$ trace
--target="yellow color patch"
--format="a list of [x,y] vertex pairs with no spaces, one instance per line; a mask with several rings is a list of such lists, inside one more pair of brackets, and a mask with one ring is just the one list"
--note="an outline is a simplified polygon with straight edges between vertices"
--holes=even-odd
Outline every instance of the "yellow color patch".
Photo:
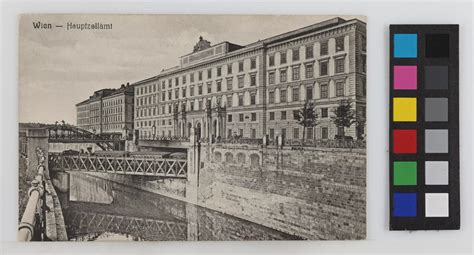
[[393,98],[393,121],[396,122],[416,122],[417,118],[417,99],[415,98]]

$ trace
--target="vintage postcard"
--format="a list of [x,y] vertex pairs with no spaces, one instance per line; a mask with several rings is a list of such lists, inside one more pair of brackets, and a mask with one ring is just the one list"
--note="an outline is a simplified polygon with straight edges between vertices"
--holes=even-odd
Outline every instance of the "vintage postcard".
[[294,240],[357,240],[366,238],[366,18],[362,16],[178,15],[125,15],[25,14],[20,16],[19,61],[19,126],[19,241],[109,241]]

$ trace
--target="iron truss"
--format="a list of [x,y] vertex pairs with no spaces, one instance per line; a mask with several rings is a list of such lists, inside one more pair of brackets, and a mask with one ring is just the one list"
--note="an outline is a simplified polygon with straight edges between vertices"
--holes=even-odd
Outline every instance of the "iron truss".
[[45,127],[48,129],[48,136],[49,142],[56,143],[96,143],[101,149],[106,150],[113,150],[115,144],[124,141],[121,136],[121,134],[102,134],[98,135],[86,130],[67,124],[57,124],[55,125],[49,125]]
[[171,159],[139,157],[123,157],[101,156],[79,155],[63,155],[60,153],[49,153],[49,169],[57,171],[82,171],[99,172],[121,174],[136,175],[160,176],[164,177],[187,178],[187,160],[183,159]]
[[74,236],[90,233],[102,233],[107,232],[124,233],[143,238],[145,240],[178,240],[187,240],[187,223],[178,221],[172,221],[153,219],[149,219],[118,215],[114,215],[99,213],[79,212],[75,211],[73,212],[67,212],[64,218],[69,219],[66,223]]

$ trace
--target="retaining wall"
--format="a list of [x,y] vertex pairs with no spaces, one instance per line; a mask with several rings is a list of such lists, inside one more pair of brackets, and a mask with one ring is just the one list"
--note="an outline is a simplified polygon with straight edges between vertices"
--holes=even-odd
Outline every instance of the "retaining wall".
[[366,170],[365,150],[306,148],[302,150],[263,148],[255,146],[221,145],[203,146],[203,154],[199,176],[199,186],[198,203],[209,208],[245,219],[288,233],[311,239],[364,239],[366,234]]

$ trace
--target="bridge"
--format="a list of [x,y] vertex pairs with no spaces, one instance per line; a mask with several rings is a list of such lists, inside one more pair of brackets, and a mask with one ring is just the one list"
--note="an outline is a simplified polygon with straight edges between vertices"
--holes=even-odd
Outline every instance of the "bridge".
[[119,174],[134,175],[156,176],[178,178],[187,178],[187,160],[183,159],[171,159],[147,157],[131,157],[97,156],[99,155],[93,156],[87,154],[73,155],[66,155],[59,153],[49,153],[49,166],[52,171],[75,171],[98,172]]
[[48,131],[48,139],[49,143],[94,143],[98,145],[102,150],[110,151],[118,148],[125,141],[120,134],[95,134],[89,131],[67,124],[56,124],[52,125],[45,125],[45,127]]
[[[197,171],[195,167],[195,150],[184,158],[173,157],[169,158],[151,153],[135,155],[106,152],[102,154],[55,152],[51,145],[55,143],[60,147],[67,146],[74,148],[75,144],[67,145],[67,143],[85,144],[99,143],[107,150],[112,150],[115,142],[125,141],[118,137],[112,136],[99,136],[69,125],[42,125],[42,126],[24,129],[20,134],[20,152],[26,160],[28,174],[37,174],[33,177],[26,177],[34,180],[28,193],[30,198],[22,208],[26,207],[18,229],[18,240],[22,241],[43,240],[69,240],[60,201],[54,188],[66,193],[69,188],[69,177],[72,172],[110,173],[125,176],[145,176],[175,179],[179,185],[177,191],[182,189],[186,200],[196,203],[197,197]],[[155,239],[165,240],[167,235],[172,240],[186,240],[187,224],[179,219],[157,219],[148,215],[136,218],[108,212],[94,212],[95,216],[81,210],[81,214],[77,215],[75,219],[83,223],[97,224],[102,228],[98,232],[122,225],[116,232],[132,230],[137,228],[137,232],[149,231],[150,235],[138,237],[148,240]],[[165,233],[160,238],[152,233]],[[103,220],[100,224],[91,218]],[[139,227],[146,227],[146,230],[138,230]],[[84,234],[78,238],[88,238]],[[92,238],[98,233],[92,233]]]
[[70,236],[78,236],[93,233],[100,233],[109,232],[129,234],[135,236],[137,236],[147,241],[160,240],[158,241],[171,240],[176,241],[183,240],[187,240],[187,223],[178,221],[154,219],[142,218],[128,216],[99,213],[80,211],[67,211],[65,214],[66,224],[72,228],[68,234]]

